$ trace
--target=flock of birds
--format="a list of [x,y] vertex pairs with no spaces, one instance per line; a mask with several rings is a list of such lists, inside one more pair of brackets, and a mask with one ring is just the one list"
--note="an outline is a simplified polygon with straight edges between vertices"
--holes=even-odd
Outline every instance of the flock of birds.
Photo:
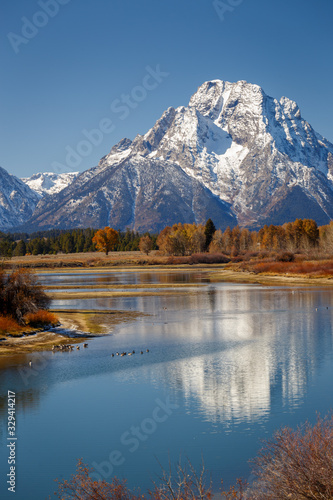
[[[74,346],[70,344],[63,344],[59,345],[53,345],[52,349],[53,353],[55,351],[71,351],[73,350],[75,346]],[[119,352],[113,353],[112,352],[111,357],[117,356],[121,356],[122,357],[127,355],[130,356],[135,354],[135,350],[134,350],[130,352],[128,352],[124,351],[120,353]],[[88,347],[88,343],[84,343],[83,345],[84,349]],[[79,351],[80,347],[78,344],[75,348]],[[29,364],[30,368],[32,366],[32,362],[30,359]],[[140,354],[142,355],[145,353],[141,349]],[[146,349],[146,353],[150,353],[149,349]]]
[[[124,351],[124,352],[119,353],[119,352],[113,353],[112,352],[111,357],[117,356],[121,356],[121,357],[126,355],[130,356],[136,353],[135,352],[134,349],[132,352],[128,352],[128,353]],[[144,351],[141,350],[140,353],[141,355],[144,354]],[[146,352],[149,353],[149,349],[146,349]]]
[[[60,345],[53,345],[52,350],[53,352],[57,350],[64,351],[69,351],[73,350],[75,346],[74,346],[70,344],[62,344]],[[89,347],[88,346],[88,343],[84,343],[83,346],[85,348]],[[77,344],[76,349],[79,350],[80,348],[79,344],[78,346]]]

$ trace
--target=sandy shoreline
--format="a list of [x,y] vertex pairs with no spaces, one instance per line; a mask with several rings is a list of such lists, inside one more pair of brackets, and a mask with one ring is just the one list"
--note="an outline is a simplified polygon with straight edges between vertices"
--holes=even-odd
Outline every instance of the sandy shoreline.
[[108,334],[111,334],[116,325],[128,321],[132,321],[143,314],[133,311],[84,311],[68,310],[60,311],[52,310],[59,318],[61,324],[60,328],[52,329],[34,334],[21,337],[10,337],[0,342],[0,358],[9,355],[26,353],[40,351],[52,350],[52,345],[71,344],[82,343],[88,339]]
[[225,281],[241,283],[249,283],[269,285],[292,286],[333,286],[333,277],[328,277],[286,274],[282,275],[276,274],[257,274],[246,271],[238,271],[230,269],[225,269],[223,270],[209,273],[210,279],[214,282],[218,282]]

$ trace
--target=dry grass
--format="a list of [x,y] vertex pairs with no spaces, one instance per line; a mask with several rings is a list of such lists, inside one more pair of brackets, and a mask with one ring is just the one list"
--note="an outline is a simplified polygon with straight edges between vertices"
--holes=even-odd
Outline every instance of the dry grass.
[[326,261],[312,261],[290,262],[272,262],[272,261],[256,263],[251,264],[247,263],[246,270],[252,271],[257,274],[265,273],[282,274],[304,275],[318,277],[324,277],[333,276],[333,260]]
[[162,255],[158,250],[154,250],[148,256],[138,251],[124,252],[110,252],[108,256],[99,252],[92,252],[71,254],[44,255],[16,257],[6,261],[6,268],[18,267],[56,269],[60,268],[64,269],[69,268],[84,268],[82,269],[113,267],[156,266],[205,264],[218,264],[230,262],[230,258],[222,254],[218,254],[200,253],[185,257],[178,257]]
[[131,252],[110,252],[108,256],[100,252],[92,252],[69,254],[45,255],[34,255],[15,257],[6,261],[6,268],[17,267],[44,268],[87,268],[104,267],[123,266],[162,265],[166,264],[168,257],[160,255],[158,251],[153,251],[147,256],[138,251]]

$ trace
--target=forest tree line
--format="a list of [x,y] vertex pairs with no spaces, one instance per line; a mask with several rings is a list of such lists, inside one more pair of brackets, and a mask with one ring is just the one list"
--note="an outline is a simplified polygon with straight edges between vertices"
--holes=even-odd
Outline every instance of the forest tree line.
[[[248,252],[276,251],[297,252],[306,252],[316,249],[329,254],[333,251],[333,221],[328,225],[318,227],[316,221],[309,219],[299,219],[279,226],[273,225],[266,225],[258,231],[253,231],[237,226],[232,228],[228,227],[224,230],[216,229],[212,220],[208,219],[205,225],[180,223],[165,227],[159,234],[151,234],[147,232],[143,234],[128,229],[124,232],[118,231],[118,238],[112,251],[137,251],[146,248],[150,251],[156,249],[165,255],[188,255],[205,252],[218,253],[234,256]],[[42,231],[34,233],[0,233],[0,255],[8,257],[15,256],[91,252],[97,251],[98,247],[95,236],[98,230],[87,227],[87,229],[57,230]]]
[[216,230],[210,218],[205,226],[193,224],[177,224],[162,230],[157,239],[157,245],[162,253],[172,255],[189,255],[194,253],[206,251],[234,256],[248,252],[260,252],[265,251],[306,252],[316,249],[326,252],[333,252],[333,220],[329,225],[318,227],[316,221],[309,219],[298,219],[294,222],[283,224],[282,226],[266,225],[258,231],[253,231],[237,226],[233,228],[227,227],[224,232],[220,229]]
[[[0,233],[0,255],[5,257],[31,255],[44,255],[48,254],[92,252],[97,251],[96,244],[92,241],[98,229],[87,228],[87,229],[58,230],[42,231],[30,234],[26,233]],[[118,240],[113,251],[135,251],[139,250],[139,245],[142,235],[137,232],[128,229],[124,232],[118,231]],[[157,248],[155,244],[157,235],[149,234],[153,244],[153,249]]]

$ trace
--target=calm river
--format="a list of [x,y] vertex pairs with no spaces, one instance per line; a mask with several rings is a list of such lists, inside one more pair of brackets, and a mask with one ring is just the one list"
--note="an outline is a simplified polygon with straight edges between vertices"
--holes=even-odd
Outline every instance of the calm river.
[[[127,479],[130,487],[150,488],[160,472],[160,464],[166,467],[188,457],[196,468],[203,458],[217,492],[222,477],[226,486],[238,477],[250,478],[249,460],[256,455],[262,441],[282,425],[295,426],[307,419],[314,423],[317,411],[324,415],[333,407],[333,294],[330,288],[272,287],[244,284],[210,283],[207,274],[193,270],[189,272],[152,271],[67,274],[43,274],[40,281],[48,285],[104,286],[136,284],[139,291],[142,284],[155,284],[158,291],[161,283],[184,283],[189,286],[164,295],[53,301],[52,307],[58,309],[90,309],[136,311],[146,314],[117,326],[110,335],[89,340],[89,347],[71,352],[39,353],[12,358],[11,365],[0,371],[1,416],[0,437],[0,499],[33,500],[45,499],[56,490],[55,478],[68,478],[75,470],[77,459],[81,457],[94,471],[95,478],[116,476]],[[7,390],[15,391],[17,427],[16,456],[16,495],[7,491],[6,475],[9,471],[7,440]],[[135,355],[111,357],[111,353],[133,350]],[[28,360],[33,362],[33,370],[28,370]]]

